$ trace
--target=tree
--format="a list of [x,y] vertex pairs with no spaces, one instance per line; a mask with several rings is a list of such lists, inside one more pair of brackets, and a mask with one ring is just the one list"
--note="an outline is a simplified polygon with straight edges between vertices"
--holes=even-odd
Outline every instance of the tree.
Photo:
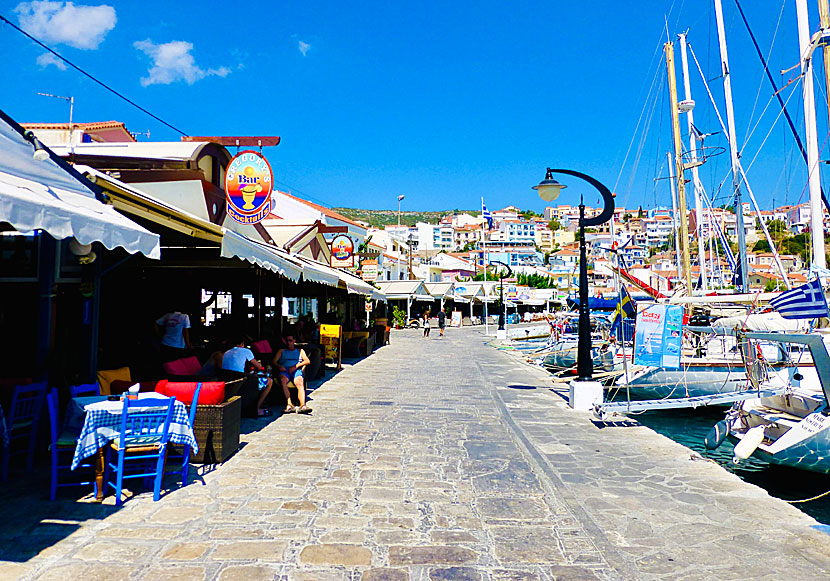
[[633,217],[631,213],[625,213],[623,217],[623,222],[627,223],[628,222],[629,222],[632,217]]
[[644,214],[642,206],[639,206],[638,211],[638,218],[643,218],[644,216]]
[[771,249],[766,239],[759,239],[754,245],[752,249],[753,252],[771,252]]
[[767,228],[772,238],[776,242],[783,238],[787,232],[787,227],[786,223],[782,220],[775,219],[767,223]]
[[769,279],[766,283],[764,288],[764,292],[773,292],[779,290],[779,286],[780,286],[778,281],[773,279]]
[[559,221],[555,218],[553,219],[552,219],[548,222],[548,226],[549,230],[554,231],[558,231],[561,227],[561,225]]

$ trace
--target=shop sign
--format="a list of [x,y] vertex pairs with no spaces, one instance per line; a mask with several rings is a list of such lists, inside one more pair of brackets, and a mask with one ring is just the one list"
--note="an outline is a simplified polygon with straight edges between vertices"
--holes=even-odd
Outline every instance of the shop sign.
[[361,275],[363,280],[369,282],[373,282],[377,280],[379,276],[379,271],[377,263],[374,261],[364,261],[362,265],[362,273]]
[[320,343],[323,348],[325,358],[337,363],[339,371],[341,367],[342,329],[340,325],[324,324],[320,324]]
[[235,156],[228,165],[225,178],[225,188],[227,204],[227,213],[238,223],[249,225],[257,224],[267,217],[271,210],[271,197],[273,185],[270,165],[264,157],[253,151],[243,151]]
[[354,243],[350,237],[344,234],[338,234],[332,239],[331,246],[331,260],[330,265],[333,267],[350,268],[354,266]]

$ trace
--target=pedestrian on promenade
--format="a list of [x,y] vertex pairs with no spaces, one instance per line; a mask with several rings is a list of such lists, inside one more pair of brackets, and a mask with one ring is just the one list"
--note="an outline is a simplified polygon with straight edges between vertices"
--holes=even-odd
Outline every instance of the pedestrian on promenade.
[[424,338],[429,337],[430,331],[430,312],[428,309],[424,314],[423,318],[424,320]]
[[[286,335],[284,339],[286,347],[280,349],[275,353],[273,364],[278,371],[278,375],[287,403],[284,413],[309,413],[313,410],[306,404],[303,368],[309,365],[310,361],[304,350],[296,347],[295,335],[291,333]],[[291,401],[288,382],[293,382],[297,389],[298,395],[299,408],[295,409]]]
[[438,314],[438,318],[439,336],[442,337],[444,336],[444,332],[446,320],[446,315],[444,311],[440,310]]
[[162,358],[164,362],[179,359],[186,356],[192,348],[189,331],[191,327],[189,316],[179,311],[173,311],[167,313],[155,321],[154,326],[157,334],[160,338]]
[[221,364],[222,368],[221,378],[226,382],[239,381],[241,385],[236,393],[243,398],[243,412],[251,412],[252,404],[255,398],[256,404],[256,417],[263,417],[271,415],[270,410],[261,408],[272,386],[273,380],[265,375],[261,376],[245,374],[250,367],[261,373],[265,373],[265,369],[255,357],[252,351],[245,346],[243,336],[234,337],[233,347],[224,353]]

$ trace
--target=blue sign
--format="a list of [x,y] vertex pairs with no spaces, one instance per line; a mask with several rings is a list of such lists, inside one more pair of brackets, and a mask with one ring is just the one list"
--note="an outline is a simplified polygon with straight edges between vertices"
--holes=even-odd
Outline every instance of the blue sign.
[[634,363],[638,365],[676,369],[680,367],[681,338],[682,334],[683,306],[656,304],[638,310],[636,319],[634,351]]

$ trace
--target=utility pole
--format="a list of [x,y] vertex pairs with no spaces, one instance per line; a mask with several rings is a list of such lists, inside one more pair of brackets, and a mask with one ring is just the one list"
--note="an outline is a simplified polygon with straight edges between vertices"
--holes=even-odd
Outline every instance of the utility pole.
[[684,169],[679,121],[679,114],[674,62],[673,42],[667,42],[664,46],[668,75],[671,115],[675,156],[675,166],[676,170],[680,220],[680,247],[682,254],[682,263],[686,281],[688,297],[692,295],[692,286],[689,251],[688,246],[688,217],[686,207]]

